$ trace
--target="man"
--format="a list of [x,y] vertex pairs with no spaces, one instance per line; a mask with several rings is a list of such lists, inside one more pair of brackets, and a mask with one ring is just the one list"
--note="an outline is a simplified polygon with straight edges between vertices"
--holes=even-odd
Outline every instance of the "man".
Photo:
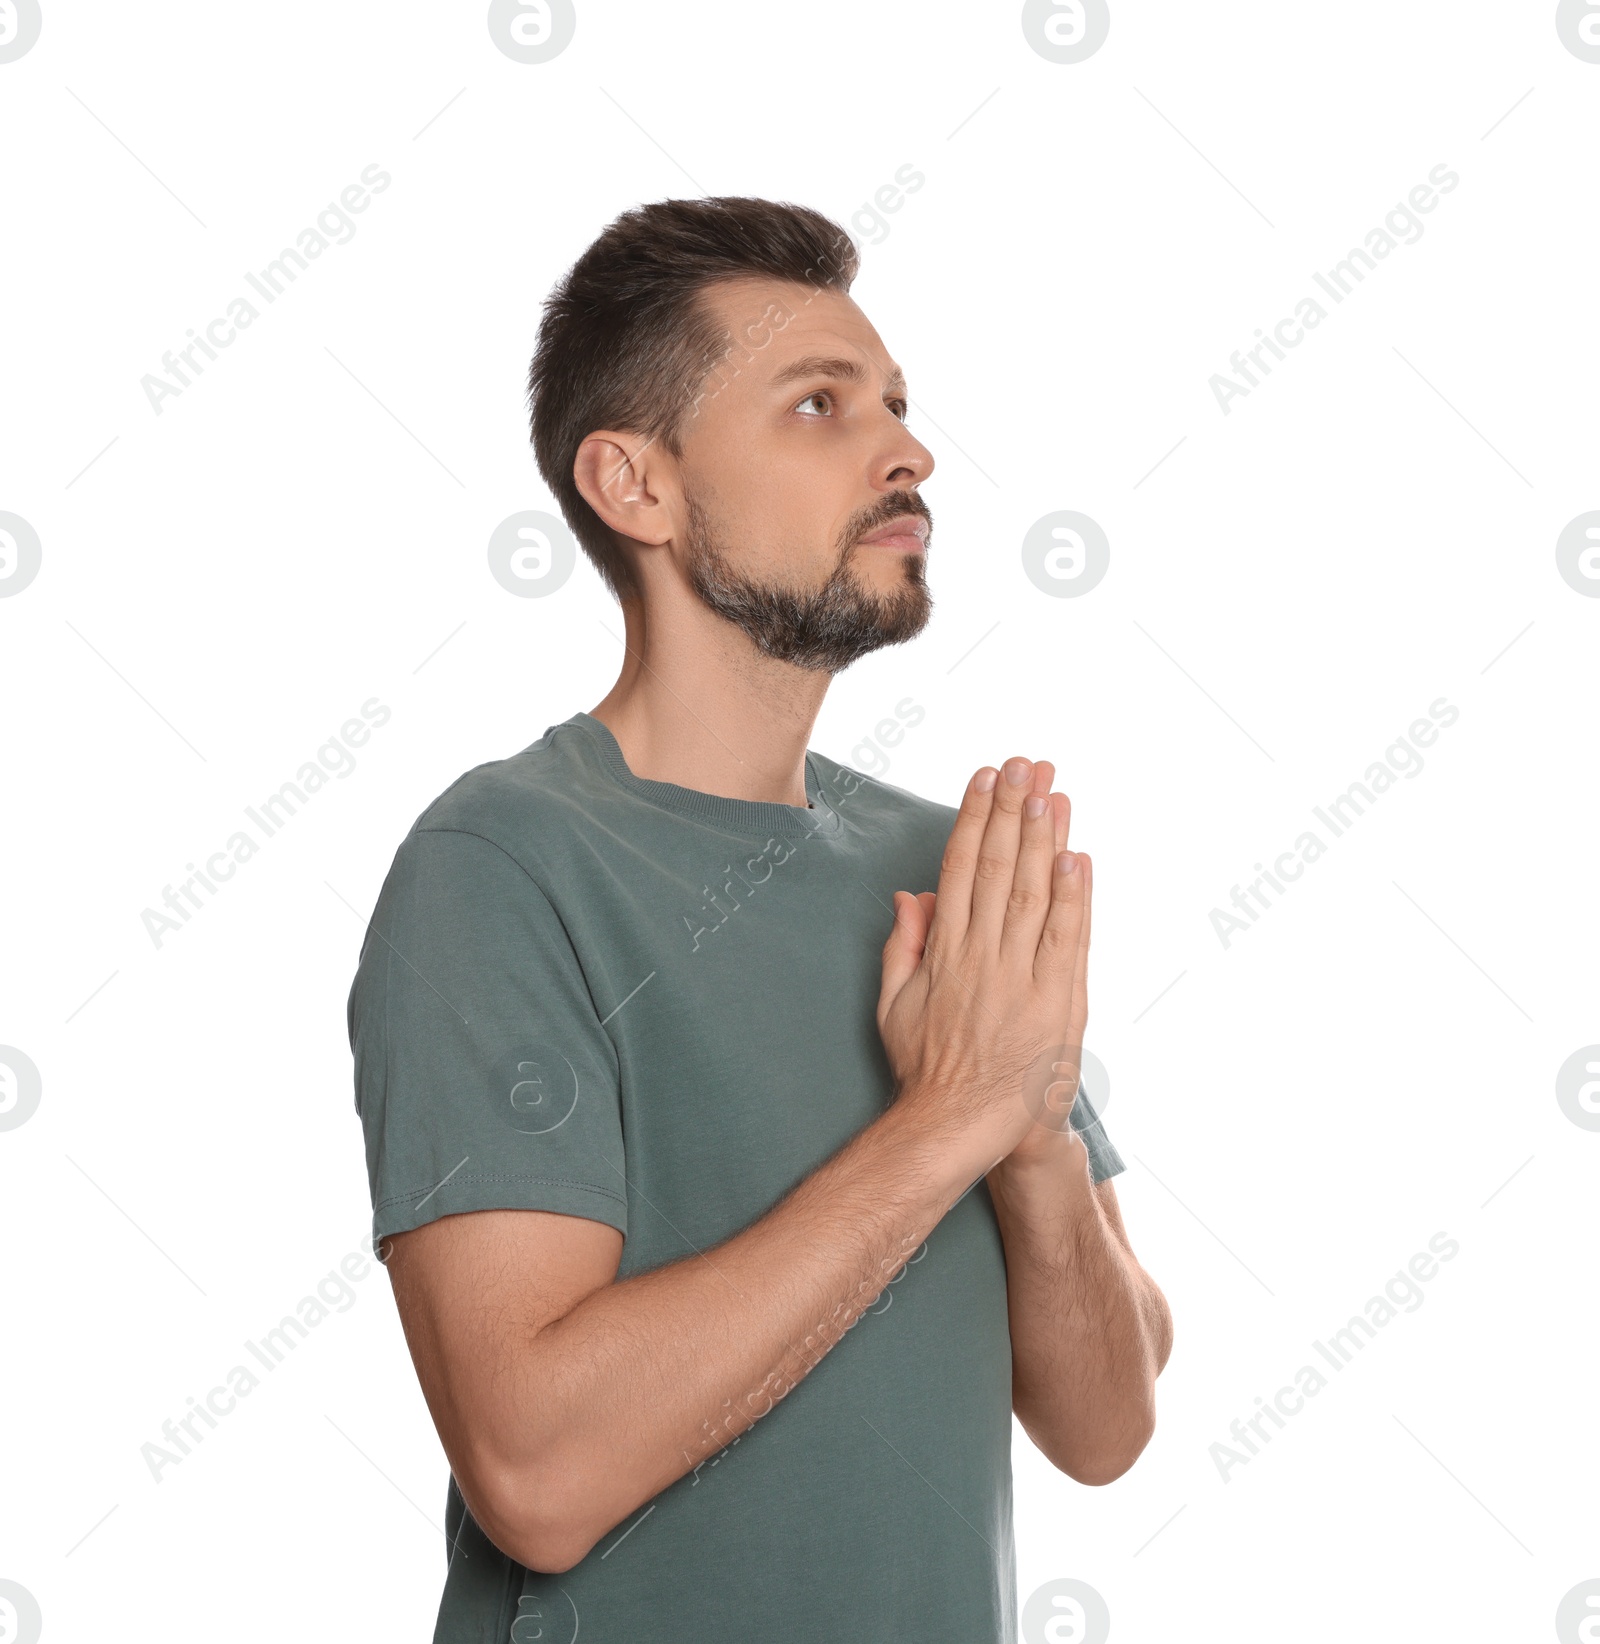
[[1091,882],[1089,858],[1065,850],[1069,809],[1049,763],[1012,758],[975,774],[957,811],[863,777],[806,748],[832,674],[926,625],[929,453],[907,428],[903,377],[849,292],[857,261],[845,232],[814,212],[758,199],[659,202],[624,214],[585,252],[548,302],[530,375],[533,444],[546,483],[624,610],[626,656],[612,692],[512,757],[469,770],[422,814],[396,853],[362,951],[348,1010],[375,1223],[419,1379],[449,1461],[448,1570],[435,1640],[693,1644],[1014,1640],[1017,1632],[1010,1473],[1011,1412],[1055,1466],[1086,1484],[1116,1479],[1148,1443],[1171,1327],[1164,1300],[1131,1252],[1108,1178],[1124,1166],[1079,1086]]

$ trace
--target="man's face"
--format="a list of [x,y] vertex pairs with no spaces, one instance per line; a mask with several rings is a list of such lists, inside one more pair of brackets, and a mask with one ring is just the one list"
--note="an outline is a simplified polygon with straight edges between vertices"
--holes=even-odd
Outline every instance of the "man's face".
[[766,654],[809,668],[834,673],[873,649],[911,639],[926,626],[932,603],[924,581],[924,556],[932,515],[915,488],[933,471],[933,456],[905,429],[906,389],[880,338],[855,303],[844,294],[777,281],[742,279],[721,283],[706,294],[707,306],[732,340],[728,356],[702,381],[683,425],[684,565],[693,589],[708,606],[743,629]]

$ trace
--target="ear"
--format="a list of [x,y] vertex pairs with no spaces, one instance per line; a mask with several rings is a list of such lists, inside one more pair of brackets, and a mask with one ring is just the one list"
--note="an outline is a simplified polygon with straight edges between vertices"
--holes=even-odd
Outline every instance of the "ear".
[[656,546],[664,545],[673,535],[672,522],[664,502],[662,482],[668,478],[662,459],[665,452],[655,439],[629,431],[601,430],[584,438],[574,459],[574,481],[586,502],[610,529],[638,543]]

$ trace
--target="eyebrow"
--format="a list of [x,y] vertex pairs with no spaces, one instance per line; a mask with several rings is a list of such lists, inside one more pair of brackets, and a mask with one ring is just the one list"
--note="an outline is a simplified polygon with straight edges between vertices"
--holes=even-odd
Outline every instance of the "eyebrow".
[[[864,382],[868,376],[867,368],[858,360],[841,357],[809,356],[797,360],[778,371],[771,380],[775,386],[812,378],[827,377],[859,384]],[[906,393],[906,381],[901,371],[897,366],[885,381],[885,392]]]

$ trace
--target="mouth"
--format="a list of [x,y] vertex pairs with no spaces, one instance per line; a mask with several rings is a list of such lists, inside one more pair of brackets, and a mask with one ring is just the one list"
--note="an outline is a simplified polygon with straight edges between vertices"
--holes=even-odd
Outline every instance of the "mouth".
[[930,525],[926,519],[913,515],[901,515],[858,541],[858,546],[876,546],[903,553],[925,552]]

